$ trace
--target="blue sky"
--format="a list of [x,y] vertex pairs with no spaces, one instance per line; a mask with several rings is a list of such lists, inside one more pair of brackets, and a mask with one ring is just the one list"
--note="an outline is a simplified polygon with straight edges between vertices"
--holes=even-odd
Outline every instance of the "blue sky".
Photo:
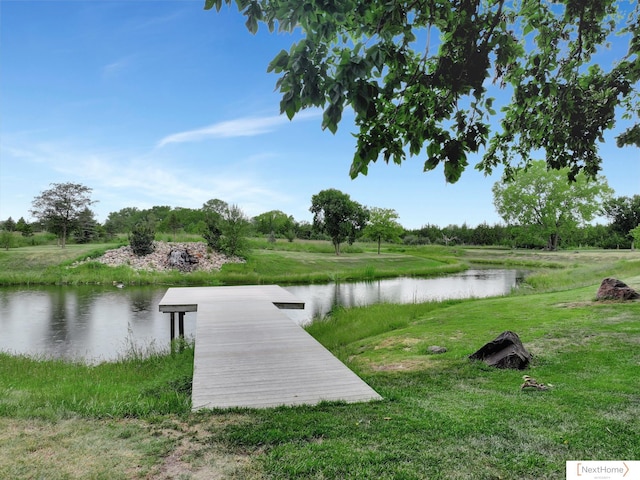
[[[442,226],[501,222],[492,204],[491,186],[499,179],[499,171],[488,178],[471,168],[480,158],[470,158],[470,166],[457,184],[446,184],[441,169],[423,174],[423,157],[412,157],[400,167],[379,162],[370,168],[368,175],[351,180],[348,173],[355,146],[353,118],[347,111],[336,135],[320,130],[321,112],[303,112],[291,122],[279,114],[279,94],[274,89],[278,76],[266,72],[269,61],[283,48],[288,50],[295,37],[289,34],[269,34],[263,26],[255,37],[246,30],[243,17],[234,9],[225,8],[219,13],[203,10],[204,0],[55,1],[1,0],[0,5],[0,220],[30,218],[31,200],[53,183],[72,182],[91,186],[97,220],[103,222],[109,213],[127,207],[149,208],[155,205],[196,208],[214,197],[240,206],[249,217],[277,208],[299,220],[312,220],[309,211],[311,196],[326,188],[337,188],[365,206],[396,209],[401,225],[414,229],[428,223]],[[640,194],[640,151],[636,148],[617,149],[612,132],[600,149],[604,162],[602,172],[617,196]]]

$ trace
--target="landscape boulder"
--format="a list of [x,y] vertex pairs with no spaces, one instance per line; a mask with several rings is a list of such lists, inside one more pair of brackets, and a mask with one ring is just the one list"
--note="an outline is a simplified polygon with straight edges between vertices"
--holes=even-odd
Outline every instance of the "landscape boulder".
[[526,350],[517,334],[511,331],[506,331],[497,336],[493,341],[489,342],[473,354],[468,357],[472,360],[479,360],[484,362],[488,365],[499,368],[520,369],[524,369],[528,367],[531,359],[531,354]]
[[613,278],[605,278],[602,282],[597,292],[596,297],[597,300],[627,300],[640,299],[640,294],[620,280]]
[[192,271],[198,262],[198,258],[190,254],[188,250],[184,249],[175,248],[170,250],[167,259],[167,263],[171,268],[175,268],[181,271],[186,272]]
[[442,346],[432,345],[427,348],[427,352],[430,354],[442,354],[447,352],[447,348]]

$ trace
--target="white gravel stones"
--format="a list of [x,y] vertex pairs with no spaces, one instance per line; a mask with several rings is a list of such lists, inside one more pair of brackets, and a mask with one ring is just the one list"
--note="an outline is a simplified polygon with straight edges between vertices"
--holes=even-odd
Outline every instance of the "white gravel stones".
[[134,254],[130,246],[123,246],[119,248],[105,252],[103,256],[93,260],[111,266],[127,265],[136,270],[159,271],[167,271],[172,269],[168,261],[171,249],[186,249],[194,257],[198,259],[198,263],[195,266],[194,271],[210,271],[219,270],[226,263],[244,263],[243,259],[236,257],[227,257],[226,255],[216,252],[208,252],[206,243],[198,242],[189,242],[185,243],[169,242],[154,242],[155,249],[153,253],[145,256],[139,257]]

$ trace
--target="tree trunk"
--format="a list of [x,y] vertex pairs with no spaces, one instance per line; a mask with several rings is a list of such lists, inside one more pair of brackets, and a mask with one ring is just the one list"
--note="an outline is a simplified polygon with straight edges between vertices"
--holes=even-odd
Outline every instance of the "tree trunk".
[[552,233],[554,234],[550,234],[548,241],[547,249],[553,251],[557,251],[558,247],[559,235],[556,233]]
[[380,255],[381,247],[381,238],[379,235],[378,240],[378,247],[377,251],[378,255]]

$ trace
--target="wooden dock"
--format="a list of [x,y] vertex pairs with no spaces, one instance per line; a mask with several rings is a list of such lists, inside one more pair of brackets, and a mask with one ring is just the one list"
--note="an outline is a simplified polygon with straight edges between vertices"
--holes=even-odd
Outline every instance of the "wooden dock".
[[336,401],[356,402],[382,399],[378,394],[312,337],[278,309],[285,308],[304,308],[304,304],[295,299],[288,291],[276,285],[262,286],[202,287],[170,288],[160,302],[160,311],[169,313],[197,311],[193,386],[192,391],[192,409],[245,407],[252,408],[264,408],[285,405],[317,404],[322,401]]

